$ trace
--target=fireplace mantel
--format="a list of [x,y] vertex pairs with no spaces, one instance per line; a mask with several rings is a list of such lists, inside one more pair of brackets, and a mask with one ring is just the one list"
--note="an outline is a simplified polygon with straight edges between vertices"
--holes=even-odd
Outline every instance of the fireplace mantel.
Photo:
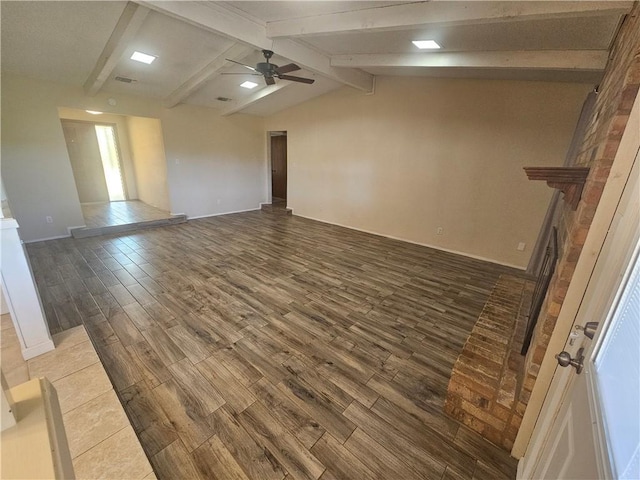
[[564,195],[564,201],[571,206],[573,210],[577,209],[581,196],[583,188],[590,170],[588,167],[523,167],[530,181],[531,180],[545,180],[550,187],[558,189],[562,191]]

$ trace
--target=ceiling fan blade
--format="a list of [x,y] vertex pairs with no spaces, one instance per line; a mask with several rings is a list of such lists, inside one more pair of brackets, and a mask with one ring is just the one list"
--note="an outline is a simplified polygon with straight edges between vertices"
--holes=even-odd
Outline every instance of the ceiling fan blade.
[[274,85],[276,83],[274,78],[273,77],[265,76],[265,83],[268,85]]
[[255,68],[250,66],[236,61],[231,59],[225,59],[228,61],[235,63],[244,67],[251,70],[256,71],[257,71]]
[[284,75],[279,75],[279,77],[278,78],[291,81],[308,84],[312,84],[316,81],[313,79],[311,79],[294,76]]
[[258,73],[251,73],[231,72],[222,72],[221,75],[241,75],[248,76],[262,76],[262,74]]
[[275,71],[280,74],[284,74],[298,70],[300,70],[299,66],[293,63],[291,63],[277,68],[276,67]]

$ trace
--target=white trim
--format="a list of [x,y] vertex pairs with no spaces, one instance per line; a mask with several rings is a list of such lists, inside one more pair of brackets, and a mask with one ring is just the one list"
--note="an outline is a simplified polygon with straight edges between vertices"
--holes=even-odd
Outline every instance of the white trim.
[[19,224],[17,222],[14,218],[2,218],[0,222],[0,229],[15,229],[19,228]]
[[254,211],[258,211],[262,208],[258,207],[260,208],[254,208],[242,210],[226,212],[209,214],[197,216],[188,216],[187,219],[190,220],[200,219],[205,218],[226,215]]
[[500,265],[519,270],[525,271],[527,267],[518,266],[504,262],[501,262],[497,260],[468,253],[420,242],[376,232],[342,224],[303,215],[296,214],[296,216],[312,220],[358,231],[382,237],[430,248],[437,250],[459,255],[478,260]]
[[[598,391],[598,386],[592,373],[586,376],[587,391],[589,395],[589,406],[592,420],[595,420],[592,425],[595,446],[596,464],[598,468],[598,478],[614,478],[612,471],[612,465],[607,447],[607,442],[602,408],[600,395]],[[592,368],[596,353],[596,348],[594,348],[589,362],[588,369]],[[600,333],[606,328],[604,324],[598,331],[599,340],[604,337]],[[624,286],[621,287],[619,291],[623,290]]]
[[[72,236],[71,234],[67,235],[63,235],[50,237],[45,237],[45,238],[26,240],[22,242],[26,244],[39,242],[43,241],[54,240],[73,237]],[[74,228],[78,228],[76,227],[71,227]]]
[[55,345],[52,340],[48,340],[37,345],[22,349],[22,355],[25,361],[33,358],[55,349]]
[[[614,464],[609,451],[607,435],[605,428],[606,423],[602,403],[602,395],[595,374],[595,362],[604,343],[606,334],[619,312],[620,305],[627,293],[630,282],[634,281],[634,276],[637,276],[640,268],[640,230],[637,221],[631,222],[635,227],[634,238],[627,243],[636,244],[623,258],[626,265],[624,273],[614,280],[615,295],[609,299],[606,317],[602,317],[598,330],[591,346],[592,350],[587,357],[588,361],[585,369],[590,411],[591,415],[595,447],[596,459],[599,478],[616,478],[618,472],[614,472]],[[621,228],[617,225],[616,232]]]

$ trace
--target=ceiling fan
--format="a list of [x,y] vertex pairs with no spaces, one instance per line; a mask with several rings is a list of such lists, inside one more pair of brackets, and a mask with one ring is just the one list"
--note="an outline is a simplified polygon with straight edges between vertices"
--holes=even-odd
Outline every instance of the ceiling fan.
[[[269,50],[261,50],[264,56],[266,61],[259,63],[254,67],[229,59],[225,59],[231,62],[238,64],[254,72],[252,75],[263,75],[266,85],[275,85],[275,78],[308,84],[313,84],[315,80],[296,76],[287,75],[285,74],[301,69],[298,65],[291,63],[283,66],[279,66],[269,62],[270,58],[273,56],[274,52]],[[245,75],[241,73],[222,73],[229,75]]]

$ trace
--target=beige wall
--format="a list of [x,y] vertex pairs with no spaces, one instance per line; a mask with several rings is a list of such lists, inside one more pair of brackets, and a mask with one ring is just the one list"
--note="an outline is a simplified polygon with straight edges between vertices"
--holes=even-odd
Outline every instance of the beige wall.
[[[25,78],[12,77],[2,74],[2,132],[1,161],[2,177],[13,215],[19,223],[21,239],[47,238],[66,235],[68,226],[82,226],[84,222],[58,113],[59,91],[49,91],[41,84]],[[53,223],[47,224],[45,218],[49,214],[53,219]]]
[[[328,94],[268,118],[266,130],[286,130],[288,134],[288,206],[300,215],[525,268],[552,193],[543,182],[529,182],[521,167],[562,165],[588,86],[575,84],[437,79],[402,77],[377,77],[376,94],[367,96],[347,88]],[[519,242],[527,243],[525,252],[515,250]],[[436,235],[437,227],[442,227],[443,235]]]
[[94,124],[66,119],[61,121],[65,137],[68,154],[74,176],[77,192],[81,203],[99,203],[110,202],[103,165]]
[[135,171],[131,155],[131,149],[126,121],[127,117],[120,115],[105,114],[97,115],[90,114],[83,110],[62,107],[58,109],[60,118],[85,121],[96,123],[101,123],[114,124],[116,129],[121,159],[124,172],[124,180],[128,199],[138,199]]
[[180,105],[172,109],[165,110],[162,117],[172,211],[176,213],[185,213],[191,217],[195,217],[260,208],[258,203],[266,201],[266,148],[263,119],[246,115],[236,115],[225,117],[210,114],[208,110],[188,105]]
[[148,204],[167,211],[171,210],[169,199],[167,183],[167,169],[162,134],[162,127],[159,119],[138,117],[126,117],[126,122],[131,151],[136,174],[138,195],[140,200]]
[[[219,112],[208,108],[180,106],[170,110],[164,109],[159,101],[117,94],[100,93],[94,97],[86,97],[81,88],[40,81],[2,73],[2,177],[13,212],[21,227],[20,232],[23,240],[29,241],[68,235],[68,228],[84,224],[58,113],[58,107],[102,111],[109,114],[158,118],[162,123],[164,145],[168,158],[172,163],[168,169],[168,185],[173,211],[193,216],[203,216],[259,207],[260,202],[266,201],[266,170],[263,119],[241,115],[228,118],[219,116]],[[44,220],[48,214],[54,218],[50,225]],[[116,106],[109,105],[108,98],[116,99]]]

